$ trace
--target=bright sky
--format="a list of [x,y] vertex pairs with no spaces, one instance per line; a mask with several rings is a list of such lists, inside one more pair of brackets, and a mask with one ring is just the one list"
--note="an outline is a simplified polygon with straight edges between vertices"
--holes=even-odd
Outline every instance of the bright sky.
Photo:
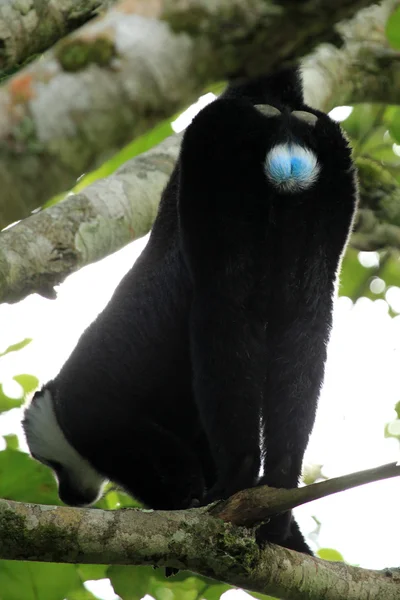
[[[324,387],[321,395],[317,419],[306,456],[306,463],[323,464],[323,474],[334,476],[399,460],[399,444],[395,439],[384,439],[384,425],[395,417],[393,407],[400,398],[400,316],[392,319],[388,314],[388,304],[382,300],[372,301],[362,298],[354,306],[347,297],[337,300]],[[33,337],[33,342],[21,351],[9,354],[0,360],[0,380],[8,393],[18,394],[18,385],[10,381],[14,375],[25,372],[34,374],[43,382],[56,375],[83,330],[107,303],[116,285],[144,247],[148,238],[143,238],[111,256],[72,275],[59,287],[57,300],[53,301],[33,295],[16,305],[0,305],[0,351],[26,337]],[[400,495],[400,478],[365,486],[301,507],[296,514],[306,535],[316,529],[315,516],[322,525],[314,547],[333,547],[342,553],[347,561],[364,567],[379,568],[398,565],[398,541],[400,537],[400,526],[398,516],[398,499]],[[18,410],[0,415],[0,435],[20,431]],[[107,582],[91,582],[88,587],[99,597],[109,600],[116,597]],[[387,298],[395,308],[399,306],[400,289],[388,291]],[[376,255],[361,253],[360,261],[375,261]]]

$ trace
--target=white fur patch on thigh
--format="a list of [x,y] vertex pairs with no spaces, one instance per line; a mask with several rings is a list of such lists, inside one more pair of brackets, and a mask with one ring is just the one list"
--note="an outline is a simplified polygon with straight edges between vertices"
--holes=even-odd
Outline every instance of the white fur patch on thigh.
[[100,489],[106,479],[96,471],[75,449],[66,438],[57,420],[54,410],[51,392],[46,388],[42,395],[36,396],[34,401],[25,411],[24,427],[27,440],[31,453],[41,459],[58,463],[68,470],[71,478],[81,489]]

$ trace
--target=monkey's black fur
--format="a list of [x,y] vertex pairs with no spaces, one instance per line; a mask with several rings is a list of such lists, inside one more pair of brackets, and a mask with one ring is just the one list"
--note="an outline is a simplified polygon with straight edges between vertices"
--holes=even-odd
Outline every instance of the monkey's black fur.
[[[121,282],[105,310],[85,332],[58,376],[37,393],[26,413],[24,424],[32,454],[56,470],[61,498],[72,505],[94,502],[101,487],[94,474],[94,485],[85,484],[85,468],[122,485],[124,489],[154,509],[182,509],[198,500],[203,504],[261,483],[288,488],[298,486],[303,456],[314,421],[316,406],[324,371],[337,269],[350,231],[357,195],[351,153],[338,125],[327,116],[304,105],[298,71],[290,70],[229,87],[223,96],[202,110],[185,132],[179,161],[165,190],[149,242],[138,261]],[[307,148],[318,160],[314,180],[288,190],[268,178],[267,154],[278,146]],[[306,553],[310,551],[289,512],[259,529],[259,541],[269,540]],[[314,126],[293,115],[291,111],[306,111],[319,117]],[[254,105],[272,105],[282,113],[266,117]],[[56,450],[58,436],[74,448],[64,461],[64,450]],[[59,431],[48,444],[51,415]],[[258,479],[262,462],[265,473]]]

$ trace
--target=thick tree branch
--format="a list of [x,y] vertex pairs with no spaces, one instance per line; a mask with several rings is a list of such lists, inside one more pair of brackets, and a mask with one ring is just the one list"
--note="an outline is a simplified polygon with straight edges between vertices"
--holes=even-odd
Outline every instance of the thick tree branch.
[[92,22],[59,43],[39,61],[30,65],[8,81],[0,92],[0,228],[26,216],[53,195],[69,188],[82,173],[94,167],[108,155],[164,117],[169,116],[190,102],[208,83],[226,78],[230,74],[248,75],[274,68],[307,53],[316,43],[333,39],[335,25],[339,20],[351,17],[359,9],[370,4],[370,0],[304,0],[300,2],[253,0],[245,3],[240,0],[191,0],[184,2],[173,0],[124,0],[102,18]]
[[28,218],[0,234],[0,302],[16,302],[34,291],[48,298],[55,298],[53,286],[63,281],[68,274],[113,252],[129,242],[146,234],[151,227],[156,215],[161,194],[175,163],[179,150],[181,136],[177,135],[167,139],[156,147],[128,162],[109,178],[97,181],[78,194],[72,195],[62,202]]
[[2,0],[0,4],[0,73],[8,70],[25,61],[33,55],[42,52],[68,33],[87,21],[96,14],[110,6],[113,0],[85,0],[85,2],[77,2],[73,0],[54,1],[50,0],[31,0],[25,3],[18,0]]
[[[131,509],[107,511],[24,504],[0,499],[0,559],[26,560],[77,563],[148,565],[166,566],[186,569],[247,589],[276,596],[284,600],[305,600],[322,597],[326,600],[369,600],[373,599],[400,600],[400,572],[397,568],[380,571],[366,570],[338,563],[327,562],[271,545],[262,550],[257,546],[254,530],[227,523],[211,514],[209,507],[182,511],[154,511]],[[264,502],[271,514],[271,506],[275,501],[276,513],[289,507],[283,495],[283,503],[279,504],[279,495],[286,491],[265,488],[261,497],[257,488],[242,493],[253,508],[249,510],[242,504],[248,517],[251,511],[261,517],[258,502]],[[399,473],[399,467],[387,466],[333,480],[332,488],[337,489]],[[308,487],[321,490],[328,481]],[[215,505],[228,507],[231,501]],[[272,504],[267,498],[272,493]]]
[[306,99],[309,104],[324,111],[329,111],[335,106],[367,102],[376,102],[390,104],[400,104],[400,53],[390,48],[385,35],[385,24],[388,17],[398,4],[398,0],[387,0],[381,4],[377,4],[361,11],[352,19],[339,25],[337,29],[343,40],[343,46],[339,48],[329,44],[322,44],[302,61],[302,68]]

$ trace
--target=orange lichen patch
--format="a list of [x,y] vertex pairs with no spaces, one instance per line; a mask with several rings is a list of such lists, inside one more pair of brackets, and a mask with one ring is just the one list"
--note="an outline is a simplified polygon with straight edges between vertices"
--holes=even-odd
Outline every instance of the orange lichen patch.
[[31,74],[16,75],[10,82],[8,86],[13,102],[18,103],[26,102],[31,99],[36,95],[35,91],[32,86],[33,80],[34,79]]
[[154,18],[159,18],[162,12],[162,7],[163,3],[159,0],[127,0],[118,3],[114,10],[125,13],[130,14],[134,14],[145,17]]

